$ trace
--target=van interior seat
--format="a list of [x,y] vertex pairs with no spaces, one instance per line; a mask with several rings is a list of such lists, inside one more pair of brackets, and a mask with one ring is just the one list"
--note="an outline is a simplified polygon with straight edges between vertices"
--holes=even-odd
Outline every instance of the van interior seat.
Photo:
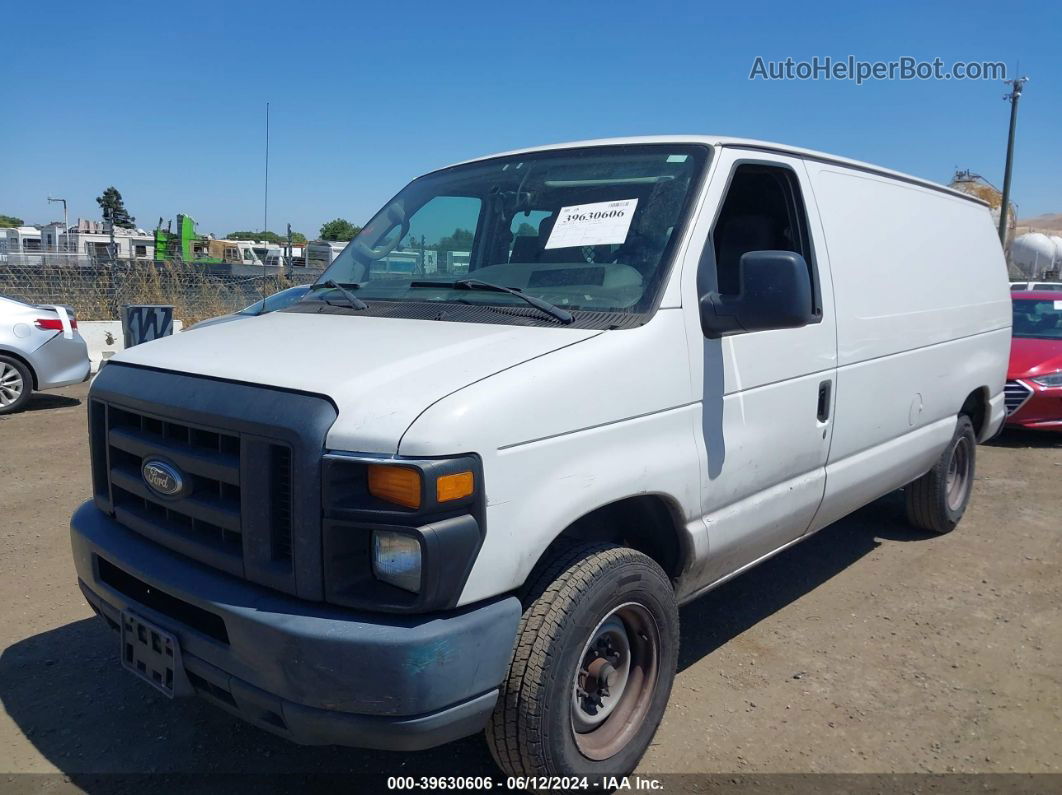
[[724,219],[719,226],[716,243],[717,259],[718,291],[723,294],[737,294],[740,289],[740,277],[739,264],[741,256],[747,252],[774,249],[778,246],[778,236],[774,221],[769,215],[735,215]]
[[539,256],[541,249],[539,238],[534,235],[517,235],[514,240],[512,249],[509,258],[509,263],[533,263],[538,261]]
[[531,263],[540,262],[557,216],[552,214],[540,220],[536,236],[522,234],[514,239],[513,246],[509,259],[510,263]]

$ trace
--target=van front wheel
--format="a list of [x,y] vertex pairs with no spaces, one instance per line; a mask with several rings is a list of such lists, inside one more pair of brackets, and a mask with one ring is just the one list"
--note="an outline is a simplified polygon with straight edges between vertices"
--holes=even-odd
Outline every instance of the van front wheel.
[[941,534],[949,532],[958,524],[966,509],[971,495],[975,472],[976,437],[970,417],[960,415],[953,438],[932,469],[920,478],[905,487],[907,517],[911,524],[921,529]]
[[632,771],[650,743],[665,710],[675,674],[679,638],[677,608],[673,588],[666,574],[652,559],[632,549],[604,544],[582,544],[565,550],[544,567],[531,588],[519,628],[510,668],[486,734],[493,757],[506,774],[518,776],[586,776],[595,781],[606,775],[624,775]]

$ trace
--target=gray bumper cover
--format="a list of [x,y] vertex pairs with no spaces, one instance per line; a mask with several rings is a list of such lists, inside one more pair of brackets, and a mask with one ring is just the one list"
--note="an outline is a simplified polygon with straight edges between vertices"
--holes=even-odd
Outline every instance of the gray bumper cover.
[[[431,747],[481,730],[491,712],[508,665],[521,610],[519,600],[510,596],[445,613],[416,616],[359,613],[290,597],[200,565],[155,545],[113,521],[89,502],[82,505],[71,519],[72,548],[80,585],[91,605],[115,628],[122,609],[130,609],[178,636],[184,665],[197,693],[258,726],[303,744],[336,744],[371,748],[413,750]],[[99,559],[161,594],[222,619],[228,642],[185,623],[169,610],[151,608],[100,578]]]

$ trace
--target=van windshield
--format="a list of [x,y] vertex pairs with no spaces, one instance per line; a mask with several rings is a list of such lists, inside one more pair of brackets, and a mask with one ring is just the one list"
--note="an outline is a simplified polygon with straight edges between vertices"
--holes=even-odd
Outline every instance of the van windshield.
[[[651,144],[566,149],[496,158],[445,169],[415,180],[386,205],[334,261],[296,311],[310,311],[306,305],[325,302],[344,311],[439,319],[552,325],[558,321],[510,292],[468,288],[471,281],[514,289],[571,313],[582,328],[633,325],[654,307],[710,151],[704,146]],[[330,281],[353,291],[367,306],[357,311],[325,283]]]
[[1012,333],[1015,338],[1045,339],[1062,340],[1062,300],[1049,301],[1031,300],[1013,300],[1013,328]]

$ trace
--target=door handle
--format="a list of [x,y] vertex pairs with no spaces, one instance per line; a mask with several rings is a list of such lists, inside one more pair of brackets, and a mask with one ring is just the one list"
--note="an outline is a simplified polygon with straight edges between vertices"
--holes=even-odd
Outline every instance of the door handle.
[[830,411],[832,384],[832,380],[825,380],[820,383],[818,393],[817,419],[820,423],[824,423],[828,421],[830,415]]

